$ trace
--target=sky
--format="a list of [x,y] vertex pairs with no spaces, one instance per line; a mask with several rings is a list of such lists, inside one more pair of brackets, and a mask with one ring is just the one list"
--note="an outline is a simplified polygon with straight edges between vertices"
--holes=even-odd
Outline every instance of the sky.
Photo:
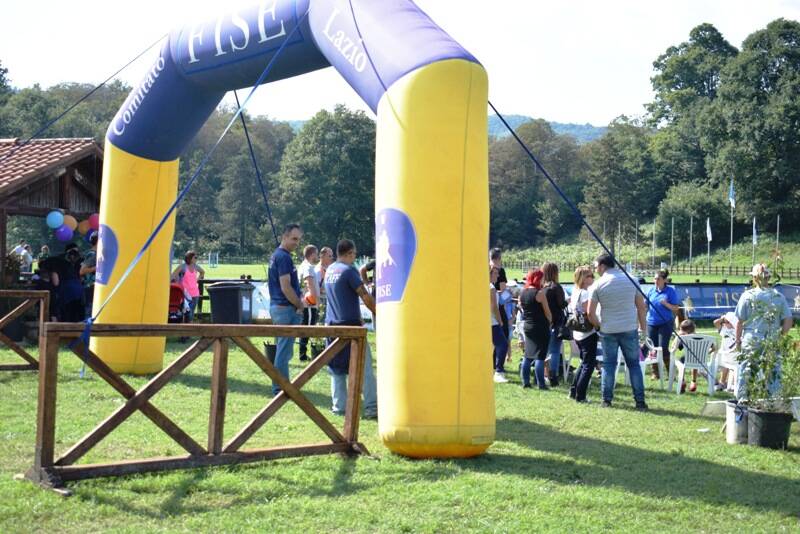
[[[800,21],[800,0],[674,0],[657,2],[646,0],[493,0],[416,0],[417,5],[483,63],[489,74],[490,99],[503,114],[521,114],[553,121],[605,125],[620,115],[639,116],[653,96],[650,83],[653,61],[668,48],[687,40],[691,28],[705,22],[711,23],[737,48],[747,36],[778,17]],[[38,82],[44,88],[60,82],[100,83],[165,33],[190,21],[207,19],[239,2],[199,0],[140,0],[128,3],[105,0],[32,0],[5,2],[0,23],[0,59],[14,87],[29,87]],[[320,109],[331,109],[338,103],[373,114],[332,68],[259,87],[247,111],[279,120],[306,120]],[[155,60],[158,46],[118,77],[134,86]]]

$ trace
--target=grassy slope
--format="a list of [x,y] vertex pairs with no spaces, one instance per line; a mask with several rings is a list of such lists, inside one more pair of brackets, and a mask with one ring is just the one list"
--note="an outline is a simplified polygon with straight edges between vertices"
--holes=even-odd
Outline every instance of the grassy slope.
[[[614,410],[604,410],[596,403],[580,406],[568,401],[562,388],[548,392],[522,390],[517,382],[497,385],[497,439],[488,454],[473,460],[413,461],[392,455],[378,442],[376,422],[362,421],[362,439],[377,458],[352,460],[335,456],[285,460],[244,466],[88,481],[71,485],[75,496],[66,499],[10,477],[31,465],[35,433],[36,375],[32,373],[3,373],[0,377],[0,532],[113,530],[123,532],[162,531],[361,531],[596,531],[798,531],[800,512],[800,430],[795,423],[790,452],[725,445],[720,420],[698,416],[706,397],[696,394],[681,396],[648,389],[649,414],[634,412],[629,388],[619,387]],[[57,451],[62,451],[120,405],[120,397],[96,377],[78,378],[79,361],[64,354],[59,375]],[[210,354],[206,354],[153,399],[155,403],[202,443],[206,439]],[[179,448],[141,415],[136,415],[86,456],[86,462],[181,453]],[[231,352],[226,439],[267,402],[267,383],[259,370],[238,351]],[[296,407],[287,405],[247,446],[324,441],[324,435],[304,421]],[[329,401],[329,378],[321,373],[307,387],[310,399],[326,414]],[[182,345],[170,343],[167,360],[173,359]],[[590,398],[598,399],[598,380],[593,380]],[[9,352],[1,351],[0,361],[12,361]],[[138,388],[146,379],[130,378]],[[292,373],[300,369],[295,358]],[[340,426],[343,418],[331,417]]]

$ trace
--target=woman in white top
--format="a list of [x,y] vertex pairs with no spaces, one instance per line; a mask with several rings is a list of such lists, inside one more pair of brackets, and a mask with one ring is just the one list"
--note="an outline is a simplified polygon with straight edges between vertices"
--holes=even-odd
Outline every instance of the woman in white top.
[[[581,364],[570,390],[570,397],[581,403],[587,402],[586,395],[589,382],[596,365],[598,338],[597,331],[593,329],[588,332],[573,331],[573,337],[580,351]],[[594,275],[590,266],[581,266],[576,269],[574,275],[574,285],[568,308],[571,314],[586,314],[589,295],[587,289],[594,281]]]

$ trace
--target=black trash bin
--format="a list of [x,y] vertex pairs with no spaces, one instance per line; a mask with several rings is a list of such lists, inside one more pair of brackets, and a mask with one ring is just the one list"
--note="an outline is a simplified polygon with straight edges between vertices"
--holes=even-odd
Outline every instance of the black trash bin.
[[248,324],[252,322],[252,295],[255,288],[252,284],[245,282],[219,282],[206,286],[210,297],[212,322],[216,324]]

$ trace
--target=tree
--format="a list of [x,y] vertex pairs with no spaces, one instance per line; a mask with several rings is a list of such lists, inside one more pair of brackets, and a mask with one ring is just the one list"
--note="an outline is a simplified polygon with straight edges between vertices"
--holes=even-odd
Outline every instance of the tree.
[[[716,188],[708,184],[682,183],[670,188],[659,208],[656,220],[656,237],[660,245],[669,245],[671,240],[673,217],[675,222],[675,231],[674,250],[676,255],[686,257],[689,253],[689,231],[691,226],[694,257],[699,257],[706,252],[706,219],[709,218],[712,229],[712,243],[715,247],[728,245],[729,214],[729,205],[727,199],[727,187]],[[693,217],[694,225],[690,224]]]
[[321,111],[308,121],[287,147],[276,178],[274,211],[281,225],[290,222],[298,222],[304,227],[305,242],[323,246],[334,246],[339,239],[346,237],[354,240],[361,252],[368,253],[374,250],[374,186],[375,164],[375,123],[360,111],[354,112],[339,104],[333,112]]
[[655,75],[650,79],[656,96],[654,102],[647,106],[650,113],[650,124],[663,126],[654,136],[652,142],[652,154],[659,179],[670,185],[686,181],[702,183],[707,180],[706,160],[707,154],[700,142],[702,128],[698,123],[698,118],[717,96],[720,83],[720,73],[727,63],[737,55],[737,49],[728,43],[712,24],[701,24],[690,31],[689,41],[671,47],[654,62]]
[[8,69],[2,66],[2,62],[0,62],[0,108],[4,105],[9,97],[13,94],[13,90],[7,77]]
[[733,177],[737,188],[737,214],[745,216],[757,215],[761,220],[773,222],[779,213],[788,226],[800,223],[800,214],[796,208],[800,198],[800,95],[800,22],[779,19],[772,22],[764,29],[751,34],[744,42],[740,53],[726,65],[722,72],[718,98],[703,116],[706,134],[704,144],[708,151],[712,182],[725,186]]
[[623,227],[623,234],[630,234],[637,220],[648,220],[654,216],[666,191],[666,184],[656,177],[654,163],[649,148],[652,130],[622,117],[613,122],[603,138],[584,146],[588,162],[587,183],[584,189],[584,200],[581,207],[583,214],[598,233],[604,225],[608,230],[606,239],[611,246],[615,242],[619,227]]
[[692,115],[696,104],[700,101],[709,101],[715,99],[720,83],[720,72],[727,62],[737,54],[737,49],[728,43],[721,34],[712,24],[704,23],[692,29],[688,41],[669,48],[653,64],[656,73],[651,80],[656,97],[654,102],[648,106],[650,113],[656,121],[663,121],[674,123],[685,115]]
[[[579,223],[561,198],[511,136],[495,141],[490,145],[490,197],[491,201],[490,240],[493,245],[513,247],[526,246],[556,241],[575,234],[579,227]],[[573,201],[580,203],[583,183],[583,166],[577,142],[570,136],[556,134],[546,121],[539,119],[522,124],[517,130],[517,134],[536,156],[551,176]]]

